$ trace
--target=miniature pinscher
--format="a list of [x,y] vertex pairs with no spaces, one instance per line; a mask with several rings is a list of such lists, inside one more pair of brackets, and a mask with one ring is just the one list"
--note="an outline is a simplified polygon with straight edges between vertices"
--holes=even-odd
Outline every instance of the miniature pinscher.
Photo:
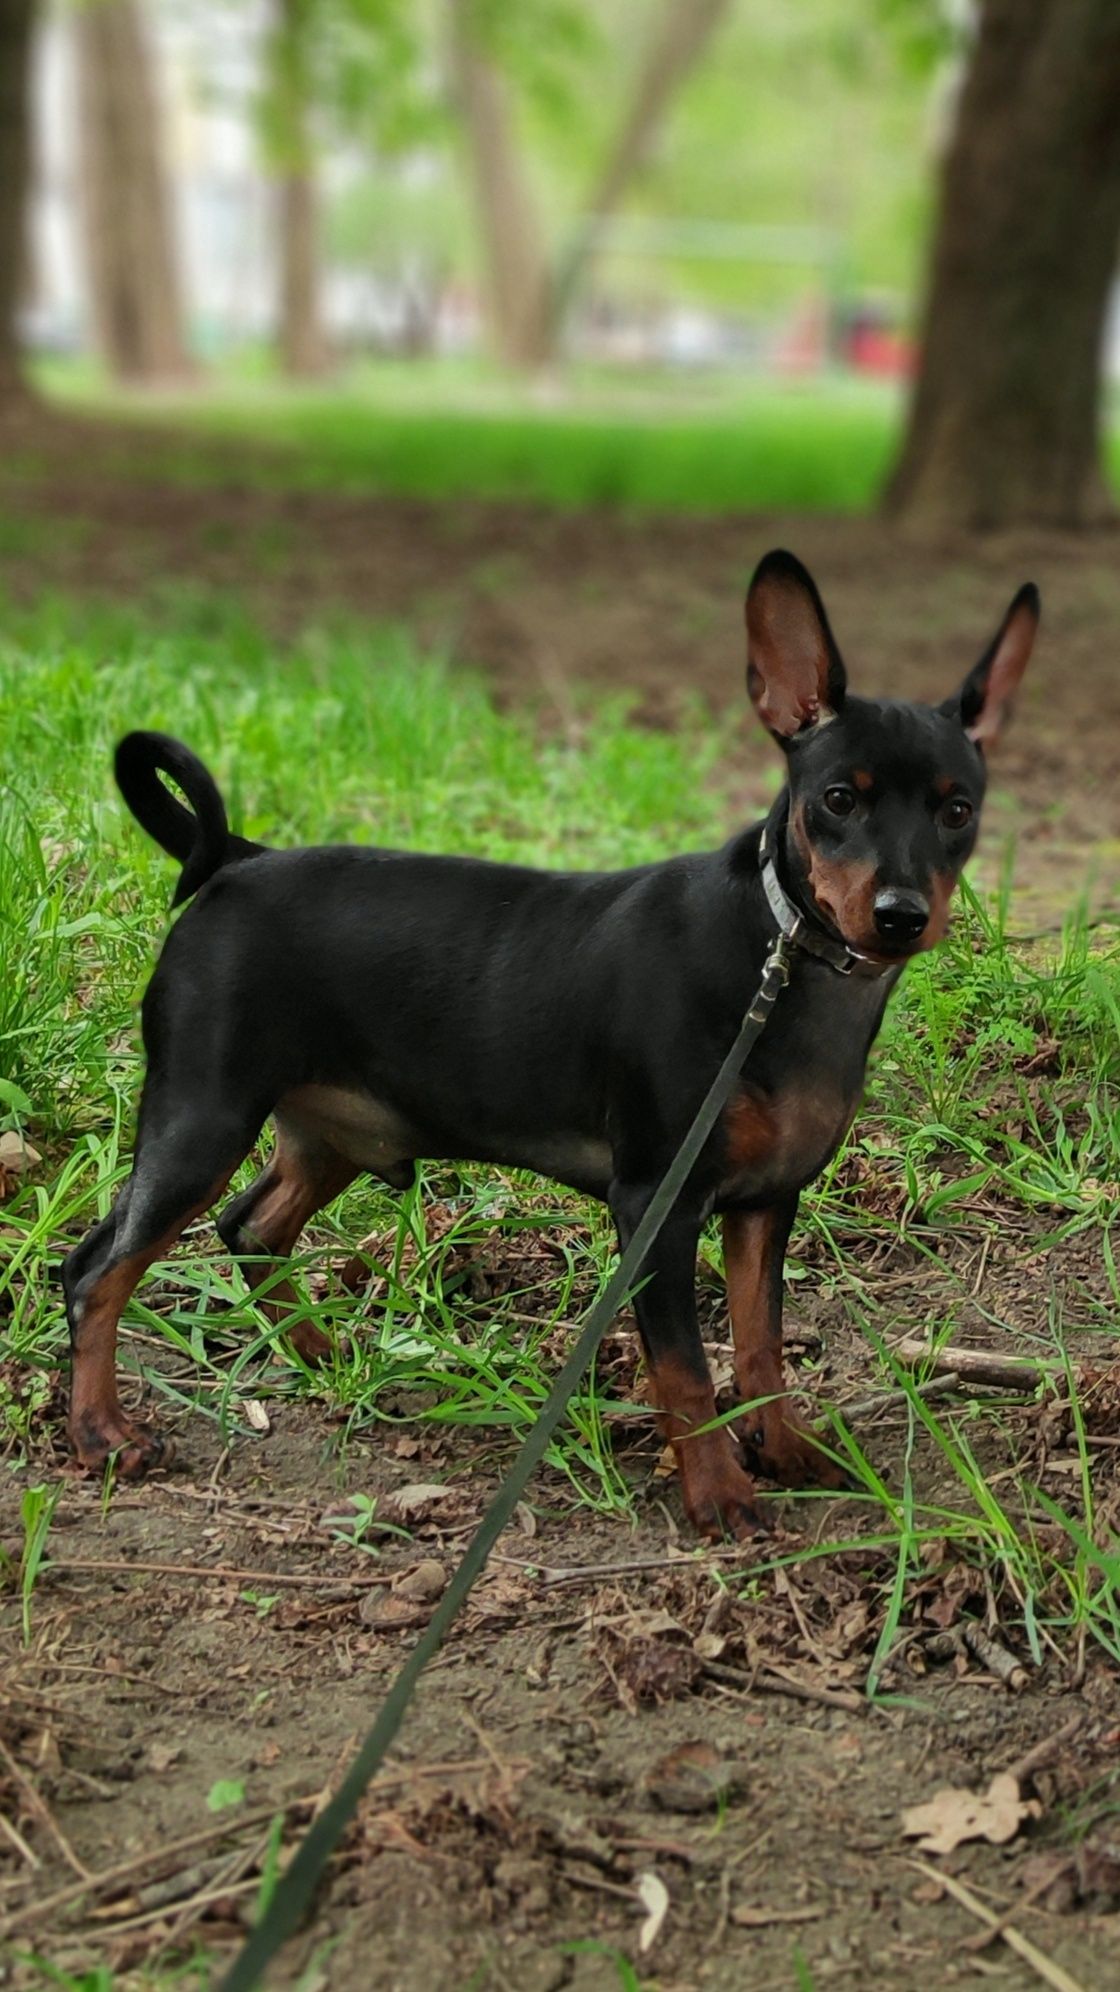
[[[698,1531],[741,1537],[759,1527],[752,1471],[788,1486],[840,1484],[837,1470],[793,1410],[782,1374],[782,1260],[801,1192],[833,1156],[857,1110],[869,1049],[905,962],[945,934],[952,891],[976,840],[988,755],[1007,717],[1037,634],[1039,595],[1025,585],[961,690],[937,706],[853,697],[815,582],[794,556],[777,550],[761,561],[747,593],[747,685],[754,709],[785,755],[786,782],[767,818],[716,850],[611,873],[554,873],[469,859],[344,846],[275,851],[232,835],[215,781],[187,747],[157,732],[130,733],[116,752],[117,784],[134,817],[183,867],[173,903],[194,900],[169,932],[141,1008],[147,1063],[132,1172],[110,1213],[65,1260],[64,1275],[73,1357],[69,1436],[80,1464],[137,1476],[162,1456],[161,1437],[124,1415],[114,1373],[118,1319],[142,1275],[222,1193],[270,1118],[277,1135],[268,1166],[222,1212],[217,1228],[276,1322],[292,1315],[291,1341],[306,1360],[328,1346],[276,1273],[310,1218],[364,1171],[405,1190],[419,1158],[465,1159],[533,1170],[605,1202],[626,1245],[735,1035],[779,927],[794,945],[791,979],[691,1177],[646,1259],[635,1306],[653,1400],[678,1462],[686,1511]],[[747,1407],[737,1441],[717,1413],[694,1304],[695,1261],[702,1225],[721,1213],[738,1395]]]

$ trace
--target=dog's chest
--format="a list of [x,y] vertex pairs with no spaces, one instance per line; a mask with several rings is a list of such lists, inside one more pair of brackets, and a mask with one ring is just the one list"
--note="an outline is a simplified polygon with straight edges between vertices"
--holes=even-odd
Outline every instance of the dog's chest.
[[722,1117],[724,1160],[719,1193],[721,1199],[791,1192],[812,1181],[835,1153],[853,1120],[859,1094],[819,1080],[801,1080],[771,1095],[747,1086],[735,1095]]

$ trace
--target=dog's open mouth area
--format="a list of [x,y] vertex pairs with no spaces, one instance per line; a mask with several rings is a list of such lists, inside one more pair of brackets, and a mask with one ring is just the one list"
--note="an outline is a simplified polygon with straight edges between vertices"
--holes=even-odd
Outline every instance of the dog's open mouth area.
[[[605,1213],[538,1180],[491,1169],[430,1169],[414,1199],[359,1183],[310,1228],[294,1277],[337,1353],[310,1371],[264,1323],[205,1220],[139,1290],[122,1333],[125,1409],[159,1420],[175,1443],[169,1468],[128,1488],[68,1470],[60,1437],[65,1345],[57,1265],[123,1174],[138,1075],[133,1006],[164,924],[172,873],[112,809],[108,746],[128,725],[171,722],[237,777],[241,829],[286,843],[350,837],[594,867],[701,846],[765,807],[773,794],[766,751],[727,717],[738,682],[737,623],[711,648],[667,614],[667,587],[712,618],[743,549],[743,526],[585,526],[517,514],[518,572],[503,595],[484,578],[512,523],[470,513],[452,552],[420,508],[260,501],[295,562],[268,615],[230,608],[243,522],[236,493],[140,493],[122,482],[112,501],[132,525],[111,551],[94,504],[39,577],[101,598],[12,612],[0,656],[11,786],[0,799],[0,1106],[0,1935],[8,1984],[62,1982],[114,1992],[216,1982],[424,1624],[613,1261]],[[648,1413],[632,1329],[622,1320],[437,1662],[275,1982],[408,1992],[615,1987],[1040,1982],[989,1920],[1019,1933],[1063,1983],[1093,1992],[1116,1975],[1120,1469],[1117,1054],[1120,995],[1113,870],[1090,859],[1120,833],[1103,709],[1116,710],[1107,629],[1120,613],[1113,562],[1064,546],[1054,570],[1055,653],[1083,660],[1062,682],[1097,721],[1058,739],[1032,690],[998,772],[976,885],[963,891],[949,941],[908,968],[874,1061],[867,1102],[839,1156],[804,1198],[787,1261],[787,1350],[804,1407],[849,1474],[850,1492],[812,1497],[760,1486],[769,1536],[708,1550],[695,1543]],[[989,600],[993,554],[942,593],[930,555],[903,564],[872,527],[842,528],[841,592],[909,690],[937,689],[964,595]],[[734,1404],[723,1275],[714,1230],[702,1248],[700,1306],[722,1412]],[[319,604],[339,601],[410,623],[290,637]],[[608,647],[653,728],[588,694]],[[198,591],[123,609],[112,600],[173,573],[193,545]],[[428,654],[426,636],[452,625],[503,696]],[[603,589],[622,537],[640,571],[625,607]],[[682,713],[675,701],[686,656],[714,707]],[[1010,912],[1000,890],[1004,833],[1021,833]],[[27,504],[79,508],[47,477]],[[1071,892],[1086,881],[1089,919],[1070,921]]]

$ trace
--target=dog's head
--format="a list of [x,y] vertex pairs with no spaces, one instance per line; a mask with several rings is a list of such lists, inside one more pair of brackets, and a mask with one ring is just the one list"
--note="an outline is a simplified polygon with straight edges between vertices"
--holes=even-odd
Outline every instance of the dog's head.
[[1035,640],[1040,612],[1038,590],[1030,583],[1019,589],[991,643],[956,693],[938,705],[849,697],[845,668],[816,586],[805,567],[788,552],[768,553],[752,579],[746,600],[748,689],[755,710],[786,755],[789,792],[786,864],[799,895],[849,947],[879,960],[901,960],[936,944],[947,928],[950,897],[975,843],[986,782],[986,760],[1006,724]]

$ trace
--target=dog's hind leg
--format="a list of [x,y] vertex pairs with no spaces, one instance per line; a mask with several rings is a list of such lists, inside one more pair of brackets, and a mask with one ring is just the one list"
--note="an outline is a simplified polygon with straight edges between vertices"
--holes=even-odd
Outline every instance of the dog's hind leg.
[[297,1352],[307,1361],[321,1360],[330,1350],[330,1341],[312,1321],[300,1315],[300,1300],[289,1279],[277,1276],[277,1265],[291,1255],[302,1229],[314,1214],[340,1194],[361,1171],[328,1142],[298,1136],[279,1119],[276,1145],[268,1164],[254,1182],[228,1205],[217,1222],[220,1237],[239,1262],[250,1290],[266,1289],[257,1302],[268,1320],[284,1328]]
[[261,1117],[216,1110],[204,1101],[166,1116],[157,1114],[149,1090],[144,1098],[134,1168],[111,1213],[89,1233],[64,1262],[63,1279],[71,1341],[72,1367],[68,1433],[79,1464],[97,1469],[113,1454],[118,1455],[118,1470],[125,1478],[139,1475],[160,1458],[164,1449],[159,1433],[130,1421],[120,1405],[116,1373],[116,1344],[120,1315],[147,1268],[168,1253],[188,1223],[217,1200],[257,1135]]

